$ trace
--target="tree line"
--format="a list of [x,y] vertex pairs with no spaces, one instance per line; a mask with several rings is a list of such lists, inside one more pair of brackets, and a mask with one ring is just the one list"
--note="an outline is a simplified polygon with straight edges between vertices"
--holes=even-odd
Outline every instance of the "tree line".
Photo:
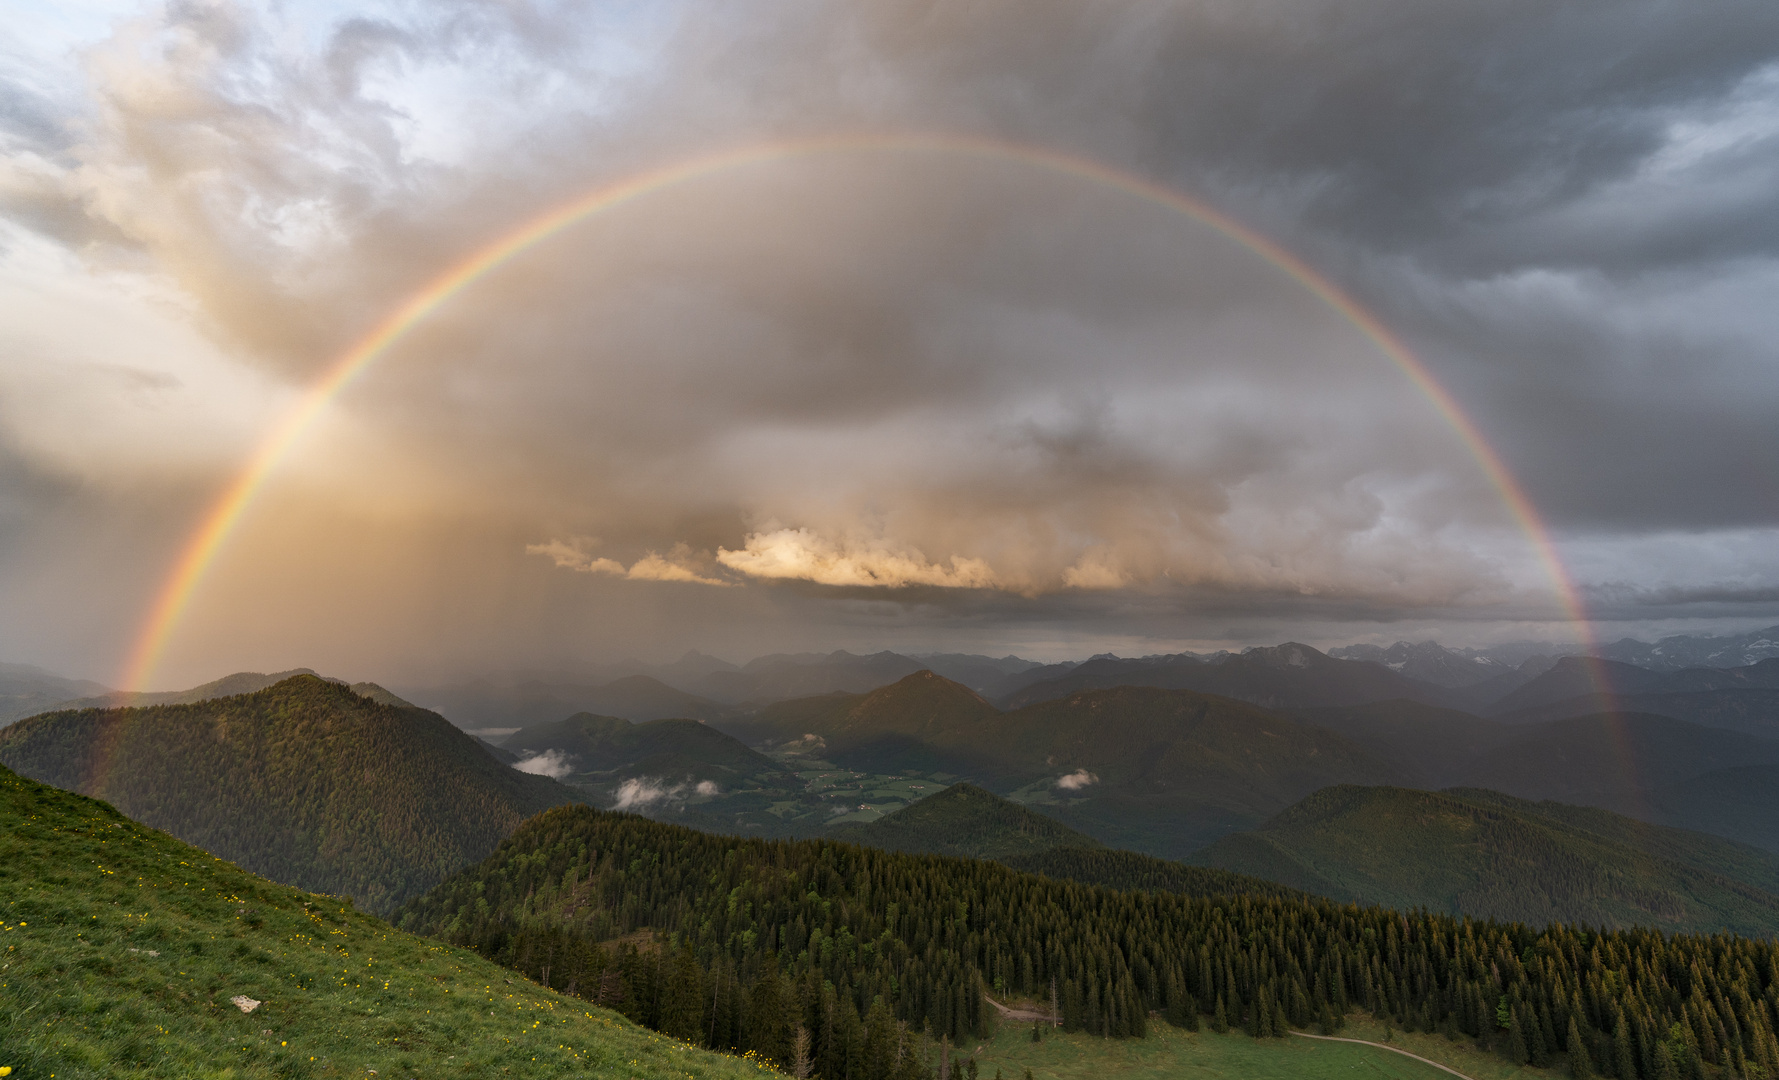
[[760,1054],[797,1072],[837,1080],[915,1080],[934,1066],[938,1048],[991,1033],[996,1013],[984,995],[1057,1003],[1062,1028],[1116,1038],[1145,1036],[1153,1012],[1186,1029],[1241,1027],[1256,1036],[1283,1036],[1291,1028],[1334,1030],[1356,1009],[1403,1027],[1475,1041],[1514,1062],[1549,1066],[1563,1054],[1575,1075],[1654,1080],[1779,1077],[1779,954],[1771,940],[1517,924],[1341,904],[1282,891],[1265,895],[1119,890],[1012,870],[993,862],[892,853],[820,840],[774,841],[717,836],[577,805],[551,810],[529,821],[491,856],[398,912],[399,925],[469,947],[558,990],[611,1006],[649,1026],[699,1045]]

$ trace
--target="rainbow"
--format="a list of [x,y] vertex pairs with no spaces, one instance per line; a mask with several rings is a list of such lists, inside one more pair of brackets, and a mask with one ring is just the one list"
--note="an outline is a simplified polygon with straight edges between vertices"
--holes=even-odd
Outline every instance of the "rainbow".
[[330,402],[412,328],[461,291],[506,262],[576,224],[668,188],[748,165],[841,153],[915,153],[960,155],[1016,164],[1090,182],[1184,214],[1215,229],[1284,272],[1361,331],[1408,377],[1462,441],[1529,541],[1566,615],[1586,636],[1590,620],[1535,505],[1472,420],[1428,369],[1386,326],[1333,283],[1278,244],[1194,198],[1155,181],[1060,151],[977,137],[940,134],[871,134],[772,141],[725,150],[654,168],[602,186],[538,215],[434,277],[343,353],[263,439],[248,462],[203,517],[158,592],[131,650],[121,684],[126,691],[143,689],[206,572],[266,482]]

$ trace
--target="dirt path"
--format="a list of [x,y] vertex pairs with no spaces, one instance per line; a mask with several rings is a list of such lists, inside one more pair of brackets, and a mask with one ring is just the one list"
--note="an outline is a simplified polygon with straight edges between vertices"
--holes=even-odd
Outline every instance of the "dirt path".
[[1049,1014],[1025,1009],[1016,1009],[1003,1005],[984,992],[983,998],[996,1008],[1002,1019],[1011,1020],[1057,1023],[1060,1019]]
[[1302,1032],[1292,1031],[1291,1035],[1312,1039],[1361,1044],[1397,1053],[1422,1062],[1465,1080],[1473,1080],[1465,1074],[1442,1064],[1387,1044],[1355,1039],[1329,1036],[1313,1035]]

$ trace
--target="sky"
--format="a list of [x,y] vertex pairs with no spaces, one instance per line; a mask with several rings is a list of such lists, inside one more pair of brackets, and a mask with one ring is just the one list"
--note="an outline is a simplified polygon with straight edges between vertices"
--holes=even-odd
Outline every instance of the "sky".
[[[1779,8],[1769,2],[1613,0],[1437,6],[1405,0],[674,2],[10,2],[0,46],[0,659],[153,688],[298,665],[385,682],[706,651],[735,660],[778,650],[970,651],[1053,659],[1278,643],[1574,641],[1745,630],[1779,621]],[[674,177],[551,232],[445,296],[325,399],[314,390],[364,338],[453,268],[573,200],[653,174]],[[277,431],[294,432],[166,620],[153,616],[194,536]]]

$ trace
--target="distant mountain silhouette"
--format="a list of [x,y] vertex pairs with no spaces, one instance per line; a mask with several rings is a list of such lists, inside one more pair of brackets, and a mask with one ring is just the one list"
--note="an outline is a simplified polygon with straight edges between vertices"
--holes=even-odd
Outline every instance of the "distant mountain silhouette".
[[1779,625],[1742,634],[1719,636],[1678,635],[1661,639],[1652,644],[1626,638],[1600,648],[1597,653],[1604,658],[1653,670],[1676,671],[1688,668],[1734,668],[1756,664],[1764,660],[1779,658]]
[[1447,649],[1432,641],[1413,643],[1399,641],[1387,648],[1373,645],[1358,645],[1328,650],[1331,658],[1378,663],[1406,677],[1448,688],[1458,688],[1472,686],[1515,670],[1515,666],[1484,655],[1467,655]]

